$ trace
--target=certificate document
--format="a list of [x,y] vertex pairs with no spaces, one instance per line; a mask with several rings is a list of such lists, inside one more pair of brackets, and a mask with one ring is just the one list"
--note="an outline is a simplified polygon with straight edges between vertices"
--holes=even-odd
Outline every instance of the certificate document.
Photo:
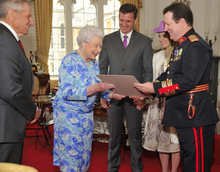
[[130,75],[97,75],[98,78],[101,78],[99,79],[103,81],[101,82],[113,84],[115,87],[115,89],[113,89],[115,93],[127,96],[135,96],[152,98],[151,94],[142,92],[133,87],[134,83],[139,83],[139,82],[134,76]]

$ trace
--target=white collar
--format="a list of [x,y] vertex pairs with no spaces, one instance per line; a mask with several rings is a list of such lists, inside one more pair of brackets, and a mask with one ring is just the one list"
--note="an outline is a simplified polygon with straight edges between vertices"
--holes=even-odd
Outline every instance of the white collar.
[[18,42],[19,40],[19,38],[17,34],[12,28],[12,27],[3,21],[0,21],[1,25],[2,24],[9,29],[16,39]]
[[120,29],[120,35],[122,40],[124,40],[124,35],[127,35],[129,40],[130,40],[133,30],[132,28],[132,31],[127,34],[122,33]]

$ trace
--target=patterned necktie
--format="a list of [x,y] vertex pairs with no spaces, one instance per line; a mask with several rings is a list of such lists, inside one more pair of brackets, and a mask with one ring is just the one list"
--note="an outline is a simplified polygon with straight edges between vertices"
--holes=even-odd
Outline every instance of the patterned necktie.
[[20,40],[18,42],[24,52],[25,52],[24,49],[24,48]]
[[123,44],[126,49],[127,46],[127,40],[128,36],[126,35],[124,35],[124,39]]

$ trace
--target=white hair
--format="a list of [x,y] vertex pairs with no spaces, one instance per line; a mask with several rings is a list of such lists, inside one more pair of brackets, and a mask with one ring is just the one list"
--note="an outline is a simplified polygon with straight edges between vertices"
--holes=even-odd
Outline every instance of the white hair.
[[77,43],[79,47],[82,47],[82,42],[85,41],[83,42],[88,42],[88,43],[92,41],[95,37],[99,37],[103,38],[104,37],[104,33],[101,30],[101,29],[96,26],[86,26],[84,27],[79,31],[79,35],[77,37]]
[[30,5],[29,1],[25,0],[0,0],[0,18],[5,18],[9,10],[14,10],[15,12],[19,14],[24,11],[24,4],[22,3],[26,3]]

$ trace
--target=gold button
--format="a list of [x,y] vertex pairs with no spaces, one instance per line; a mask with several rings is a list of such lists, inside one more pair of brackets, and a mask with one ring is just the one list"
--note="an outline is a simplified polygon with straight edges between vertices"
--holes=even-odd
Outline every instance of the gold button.
[[170,65],[168,63],[167,67],[168,69]]
[[171,73],[169,72],[168,70],[167,74]]
[[171,61],[173,61],[173,58],[171,58]]

